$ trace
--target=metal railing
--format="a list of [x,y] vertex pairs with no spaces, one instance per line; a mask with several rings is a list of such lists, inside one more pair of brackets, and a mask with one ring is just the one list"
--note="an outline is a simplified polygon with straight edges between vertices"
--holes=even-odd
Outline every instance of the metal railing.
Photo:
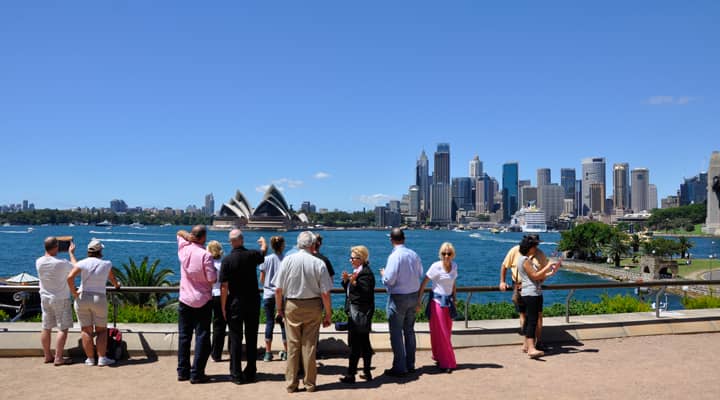
[[[608,289],[615,288],[643,288],[656,287],[660,288],[656,294],[655,302],[658,306],[655,311],[656,317],[660,318],[660,299],[665,293],[667,287],[686,286],[711,286],[720,285],[720,280],[654,280],[652,281],[618,282],[584,283],[542,285],[542,290],[570,290],[565,302],[566,310],[566,322],[569,322],[570,312],[570,301],[576,290]],[[129,293],[178,293],[179,286],[165,286],[161,287],[121,287],[117,289],[108,286],[107,292],[111,294],[114,307],[113,319],[116,320],[117,312],[117,303],[114,298],[114,294]],[[17,309],[19,315],[23,313],[24,301],[28,297],[18,293],[40,291],[38,286],[0,286],[0,293],[13,293],[16,300],[22,303],[18,306],[0,304],[2,306]],[[501,292],[498,286],[470,286],[456,288],[458,293],[467,293],[465,304],[465,327],[468,328],[469,318],[469,306],[474,292]],[[331,289],[331,294],[345,294],[344,290],[340,288]],[[375,288],[375,294],[387,294],[386,288]],[[513,292],[509,288],[506,292],[510,296]],[[424,293],[430,292],[431,288],[425,288]],[[261,288],[258,293],[263,293]]]

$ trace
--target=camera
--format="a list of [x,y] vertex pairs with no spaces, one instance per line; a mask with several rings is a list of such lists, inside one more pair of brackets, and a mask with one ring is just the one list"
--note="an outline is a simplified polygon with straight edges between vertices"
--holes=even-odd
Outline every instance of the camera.
[[70,246],[73,240],[73,236],[60,236],[62,237],[57,237],[58,242],[59,252],[68,252]]

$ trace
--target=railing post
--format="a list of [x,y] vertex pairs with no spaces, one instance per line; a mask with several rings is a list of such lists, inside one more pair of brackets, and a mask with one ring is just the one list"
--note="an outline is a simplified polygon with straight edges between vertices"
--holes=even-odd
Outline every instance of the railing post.
[[465,328],[467,329],[469,326],[469,307],[470,301],[473,293],[474,292],[470,291],[466,299],[465,306]]
[[116,300],[115,291],[111,292],[111,298],[113,305],[113,326],[115,327],[117,323],[118,304]]
[[565,317],[566,323],[569,323],[570,310],[569,309],[570,305],[570,301],[572,297],[574,294],[575,289],[570,289],[566,298],[566,313]]
[[666,287],[662,286],[658,291],[656,295],[655,304],[656,318],[660,318],[660,308],[661,310],[660,301],[660,297],[665,294]]

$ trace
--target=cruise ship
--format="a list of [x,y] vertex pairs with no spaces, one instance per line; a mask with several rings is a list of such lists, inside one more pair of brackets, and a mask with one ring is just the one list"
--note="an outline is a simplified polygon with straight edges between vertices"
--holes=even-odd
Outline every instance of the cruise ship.
[[544,210],[539,209],[533,205],[528,207],[523,207],[514,214],[512,220],[512,225],[519,226],[522,232],[534,233],[547,232],[546,217]]

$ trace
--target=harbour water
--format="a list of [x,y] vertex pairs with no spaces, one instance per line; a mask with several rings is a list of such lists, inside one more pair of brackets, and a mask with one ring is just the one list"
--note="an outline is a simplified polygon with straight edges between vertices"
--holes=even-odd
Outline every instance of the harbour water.
[[[119,267],[131,257],[138,263],[146,256],[152,261],[161,259],[159,267],[174,270],[173,280],[179,280],[179,264],[177,259],[175,235],[178,229],[190,229],[190,227],[164,226],[148,226],[141,229],[128,226],[98,227],[94,226],[36,226],[30,231],[27,226],[0,227],[0,277],[7,277],[24,271],[35,275],[35,259],[43,254],[42,240],[48,236],[73,236],[77,247],[76,254],[79,260],[86,256],[86,246],[92,238],[99,238],[105,243],[104,257],[112,261],[114,266]],[[498,285],[499,279],[499,267],[508,249],[519,242],[522,233],[506,233],[494,234],[486,231],[408,230],[406,234],[406,244],[420,255],[425,269],[438,259],[438,251],[440,244],[446,241],[453,243],[457,252],[456,261],[459,267],[458,286]],[[322,231],[323,239],[322,251],[331,261],[336,271],[335,285],[339,287],[339,276],[342,271],[351,269],[348,259],[350,247],[354,245],[366,245],[370,252],[370,264],[379,279],[378,270],[383,267],[392,248],[387,231],[366,231],[346,230],[342,231]],[[600,277],[562,270],[546,283],[582,283],[606,281]],[[273,232],[245,231],[246,248],[257,248],[256,240],[261,236],[283,235],[290,250],[296,242],[297,232]],[[597,301],[601,294],[633,293],[628,289],[611,290],[577,290],[575,294],[576,299]],[[712,252],[713,240],[704,238],[692,238],[695,247],[690,251],[699,258],[705,258]],[[510,292],[473,294],[472,303],[510,301]],[[553,232],[540,234],[542,240],[541,247],[547,254],[552,254],[556,249],[561,234]],[[567,291],[545,291],[545,304],[564,303]],[[231,251],[226,232],[210,231],[208,237],[221,242],[226,253]],[[670,295],[670,309],[682,308],[679,297]],[[333,296],[334,307],[340,306],[343,300],[341,296]],[[385,301],[384,296],[377,296],[378,307],[384,307]]]

